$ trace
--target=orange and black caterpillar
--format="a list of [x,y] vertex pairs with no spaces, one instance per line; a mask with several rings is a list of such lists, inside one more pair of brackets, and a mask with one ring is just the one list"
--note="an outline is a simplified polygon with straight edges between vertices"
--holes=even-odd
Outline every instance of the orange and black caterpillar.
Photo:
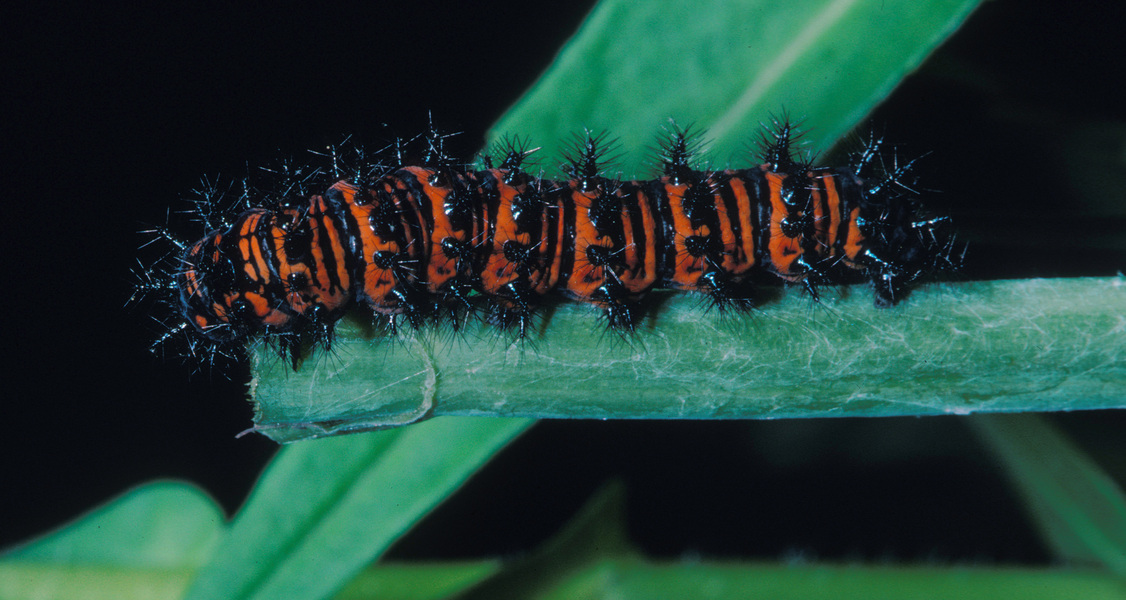
[[[299,345],[310,340],[328,346],[334,324],[351,305],[363,305],[393,323],[401,317],[416,326],[434,314],[457,324],[469,311],[484,307],[490,321],[525,334],[531,316],[546,296],[556,294],[602,308],[611,328],[629,330],[635,325],[640,301],[655,287],[704,293],[718,308],[750,307],[755,283],[772,280],[801,285],[816,299],[821,286],[866,280],[872,283],[877,305],[890,306],[919,278],[952,267],[953,239],[946,220],[924,213],[912,188],[910,166],[881,155],[879,139],[869,143],[846,168],[823,168],[796,156],[793,127],[783,122],[762,135],[760,163],[748,169],[699,170],[692,161],[699,143],[685,131],[674,127],[659,148],[660,177],[645,181],[625,181],[603,176],[604,136],[580,138],[567,162],[567,180],[535,178],[522,167],[530,151],[518,141],[506,144],[477,171],[454,162],[442,152],[443,135],[433,132],[422,138],[426,148],[418,164],[404,164],[399,144],[392,165],[358,155],[348,165],[335,153],[327,189],[311,189],[315,176],[297,172],[273,206],[247,208],[225,223],[210,223],[214,199],[199,204],[210,229],[202,239],[185,245],[156,285],[168,291],[177,314],[165,338],[184,333],[193,351],[263,335],[276,341],[283,355],[295,360]],[[244,192],[244,203],[255,205],[254,192]]]

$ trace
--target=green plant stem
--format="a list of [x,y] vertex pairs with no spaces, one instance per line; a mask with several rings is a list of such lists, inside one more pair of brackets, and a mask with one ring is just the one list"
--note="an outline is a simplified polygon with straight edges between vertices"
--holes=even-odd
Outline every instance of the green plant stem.
[[595,307],[563,303],[545,317],[546,326],[521,344],[489,326],[471,322],[458,333],[425,329],[396,338],[379,337],[355,320],[341,321],[331,354],[315,354],[293,373],[267,349],[258,349],[252,388],[259,428],[278,441],[399,424],[423,415],[527,416],[545,418],[647,418],[714,419],[916,415],[1089,409],[1126,407],[1126,284],[1124,278],[995,281],[931,285],[914,291],[908,299],[892,309],[875,309],[869,291],[860,285],[815,304],[799,290],[787,289],[752,313],[743,315],[701,311],[701,297],[685,294],[665,295],[634,335],[624,338],[605,330]]

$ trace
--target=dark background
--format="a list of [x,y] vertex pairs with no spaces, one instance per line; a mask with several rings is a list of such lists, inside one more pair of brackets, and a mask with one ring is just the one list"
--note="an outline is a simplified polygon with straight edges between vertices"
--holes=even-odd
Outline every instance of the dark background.
[[[442,128],[461,131],[453,152],[469,157],[481,145],[485,129],[532,83],[589,8],[571,3],[370,3],[347,8],[322,6],[302,12],[215,7],[40,7],[33,13],[3,8],[4,82],[3,155],[3,384],[0,403],[0,547],[44,531],[141,482],[157,478],[186,478],[209,490],[230,512],[237,508],[276,446],[261,436],[233,437],[251,423],[240,371],[227,379],[189,378],[186,368],[154,359],[145,349],[152,335],[144,316],[123,309],[144,224],[162,223],[168,204],[208,175],[240,175],[247,165],[338,141],[347,133],[377,139],[384,123],[403,135],[424,131],[431,111]],[[1043,561],[1045,556],[998,471],[958,417],[711,423],[550,422],[537,426],[392,550],[399,557],[444,557],[518,552],[549,536],[603,481],[616,476],[628,483],[631,534],[653,554],[955,561]],[[971,245],[965,278],[1112,275],[1126,267],[1126,91],[1125,6],[1111,5],[1079,11],[1064,1],[1035,3],[1003,0],[988,3],[871,118],[911,152],[930,152],[922,170]],[[1118,479],[1126,482],[1122,410],[1052,416]]]

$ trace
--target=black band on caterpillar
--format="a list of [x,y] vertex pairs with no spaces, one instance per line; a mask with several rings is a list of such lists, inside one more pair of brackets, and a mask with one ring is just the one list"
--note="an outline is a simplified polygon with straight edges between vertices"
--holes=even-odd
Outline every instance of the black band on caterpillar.
[[868,143],[847,168],[823,168],[793,153],[794,128],[784,121],[762,135],[760,164],[747,169],[701,170],[692,161],[700,140],[674,125],[656,155],[663,173],[654,180],[624,181],[604,176],[605,136],[580,137],[568,159],[568,179],[559,181],[534,177],[522,167],[531,150],[518,139],[503,144],[476,171],[453,161],[442,151],[443,134],[429,132],[420,164],[405,165],[403,145],[395,144],[392,165],[357,154],[350,162],[333,153],[332,183],[325,189],[310,188],[323,174],[286,170],[290,186],[279,200],[252,202],[253,191],[242,194],[243,209],[228,222],[213,224],[214,200],[201,203],[199,213],[210,229],[203,238],[185,245],[173,264],[143,287],[170,292],[178,314],[165,338],[184,333],[192,349],[240,342],[259,334],[276,341],[282,354],[296,361],[301,339],[329,345],[334,324],[351,304],[362,304],[393,324],[402,316],[414,327],[433,314],[458,325],[467,312],[484,306],[491,321],[525,335],[532,315],[545,296],[553,294],[602,307],[610,327],[629,331],[636,324],[638,304],[652,288],[671,288],[705,294],[718,309],[750,307],[755,281],[773,280],[802,285],[816,299],[821,286],[870,280],[878,306],[893,306],[918,279],[955,267],[954,238],[947,219],[925,213],[913,189],[911,166],[881,153],[879,138]]

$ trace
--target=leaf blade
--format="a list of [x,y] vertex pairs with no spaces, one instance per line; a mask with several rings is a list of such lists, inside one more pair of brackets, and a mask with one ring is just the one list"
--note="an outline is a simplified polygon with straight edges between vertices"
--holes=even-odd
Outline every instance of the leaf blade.
[[1025,500],[1032,518],[1059,559],[1073,563],[1099,566],[1126,578],[1126,496],[1110,477],[1068,439],[1038,415],[980,415],[968,421],[974,430],[994,451],[1006,468],[1006,473]]
[[620,598],[625,599],[658,598],[695,600],[754,597],[813,600],[920,600],[934,598],[957,598],[961,600],[990,600],[1003,597],[1043,600],[1069,600],[1075,598],[1111,600],[1121,598],[1126,588],[1121,578],[1097,571],[1019,568],[928,567],[898,567],[830,564],[800,565],[713,562],[643,563],[636,561],[608,560],[579,573],[553,590],[537,597],[548,599]]
[[115,566],[156,569],[195,569],[209,558],[225,529],[225,517],[215,501],[195,486],[175,481],[161,481],[143,485],[129,491],[52,532],[4,554],[2,559],[50,564],[98,566]]
[[436,419],[416,427],[322,440],[285,448],[273,462],[233,524],[229,534],[187,594],[188,599],[281,598],[325,598],[340,590],[360,571],[503,446],[532,423],[526,420]]
[[490,143],[515,133],[528,138],[552,161],[561,157],[565,142],[582,129],[613,132],[628,151],[618,165],[628,177],[648,172],[639,151],[652,145],[654,129],[670,118],[708,130],[713,160],[722,165],[729,161],[744,164],[747,149],[762,121],[787,108],[811,131],[807,138],[814,149],[825,150],[852,128],[969,15],[979,0],[932,0],[887,6],[884,2],[864,0],[807,0],[783,3],[756,0],[685,3],[636,3],[623,0],[602,1],[536,84],[490,129]]

